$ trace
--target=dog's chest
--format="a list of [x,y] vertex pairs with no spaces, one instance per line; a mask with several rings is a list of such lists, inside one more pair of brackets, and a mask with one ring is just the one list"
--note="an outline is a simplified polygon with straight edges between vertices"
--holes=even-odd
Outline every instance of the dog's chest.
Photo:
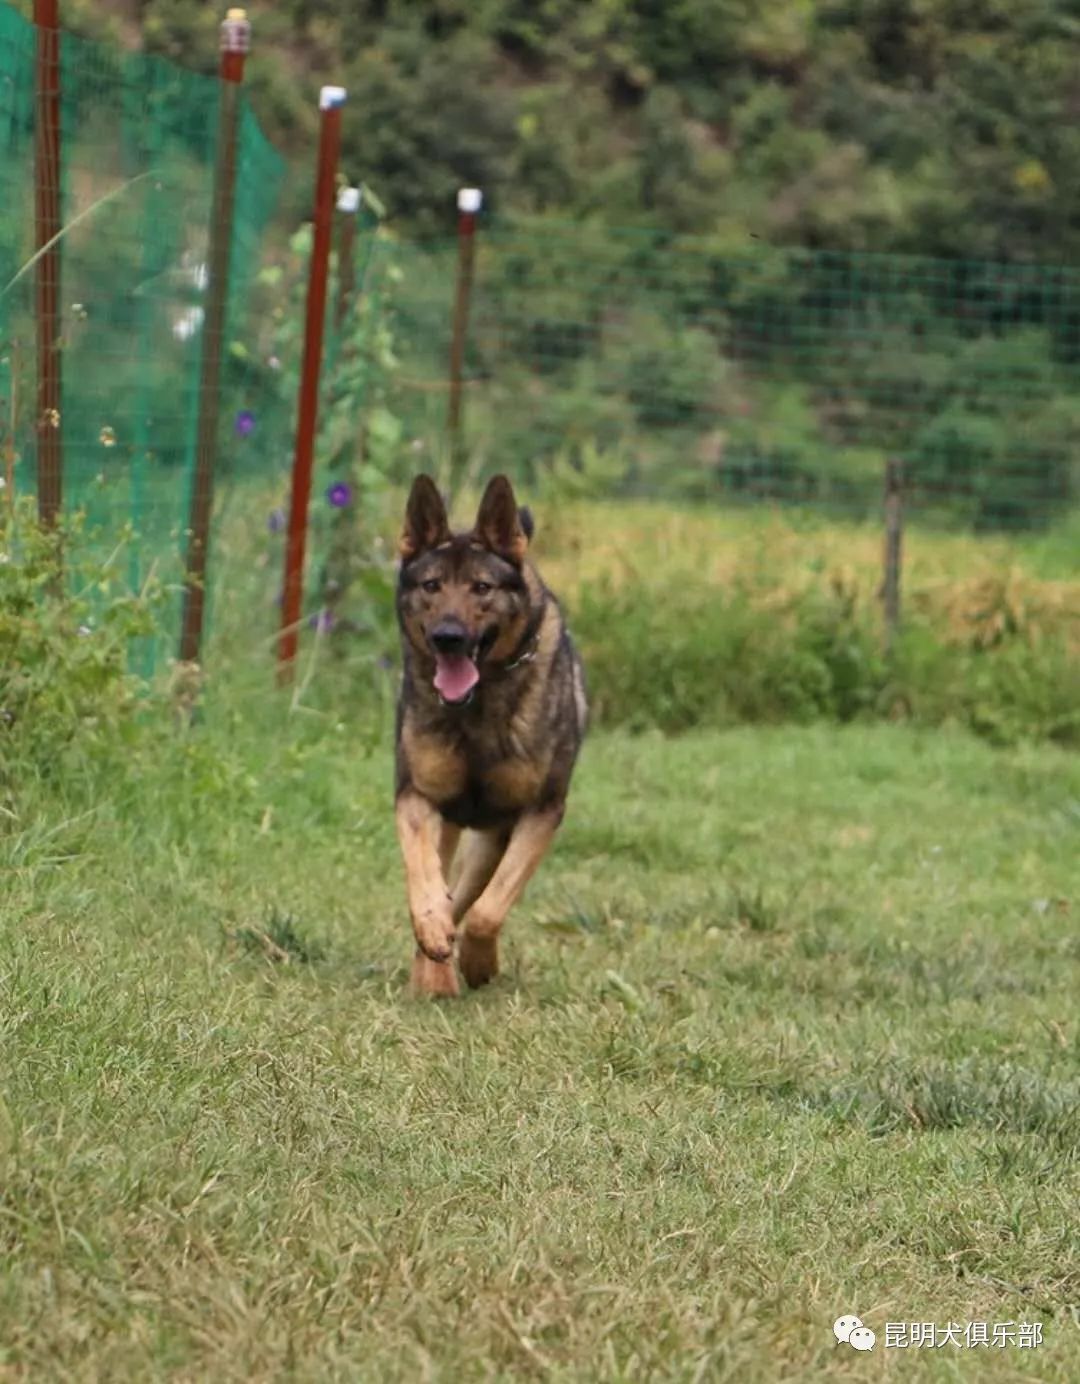
[[440,735],[407,727],[403,738],[410,778],[415,788],[439,806],[451,809],[450,815],[481,819],[518,812],[534,804],[540,796],[550,770],[550,754],[543,752],[515,753],[508,747],[486,738],[478,743],[465,738],[458,742],[450,741]]

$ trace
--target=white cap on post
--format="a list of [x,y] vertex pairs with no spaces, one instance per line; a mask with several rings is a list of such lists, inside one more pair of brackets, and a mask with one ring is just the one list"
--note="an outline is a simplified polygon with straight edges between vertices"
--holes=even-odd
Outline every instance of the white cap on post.
[[459,189],[457,197],[458,212],[474,214],[480,211],[483,199],[482,191],[477,188],[466,187]]
[[222,52],[247,54],[250,50],[251,42],[251,26],[245,8],[229,8],[220,28],[220,48]]
[[337,208],[341,213],[353,214],[357,213],[361,205],[362,199],[362,188],[348,186],[340,189],[337,200]]
[[346,91],[345,87],[328,85],[320,88],[319,109],[323,111],[343,106],[346,100]]

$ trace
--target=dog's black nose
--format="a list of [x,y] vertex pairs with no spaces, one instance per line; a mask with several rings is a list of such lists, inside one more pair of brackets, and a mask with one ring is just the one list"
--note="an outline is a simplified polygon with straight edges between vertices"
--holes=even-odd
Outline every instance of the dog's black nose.
[[431,631],[430,640],[435,650],[439,653],[449,655],[465,653],[468,640],[467,630],[461,621],[453,618],[445,618]]

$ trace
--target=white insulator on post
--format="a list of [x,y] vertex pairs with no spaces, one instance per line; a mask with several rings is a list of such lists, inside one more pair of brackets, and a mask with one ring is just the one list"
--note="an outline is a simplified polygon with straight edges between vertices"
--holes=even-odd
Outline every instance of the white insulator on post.
[[251,25],[244,8],[229,8],[220,29],[220,51],[228,53],[249,53],[251,44]]

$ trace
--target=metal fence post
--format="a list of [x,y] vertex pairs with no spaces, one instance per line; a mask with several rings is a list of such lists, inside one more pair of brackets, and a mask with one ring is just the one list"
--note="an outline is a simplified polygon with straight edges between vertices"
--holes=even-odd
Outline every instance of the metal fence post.
[[252,31],[244,9],[229,9],[221,27],[218,137],[212,203],[206,313],[203,325],[195,467],[191,499],[181,637],[179,655],[181,662],[197,662],[201,651],[206,595],[206,579],[220,406],[220,371],[229,289],[230,260],[233,229],[241,84]]
[[333,226],[335,182],[345,88],[325,85],[320,94],[321,119],[314,210],[314,228],[307,295],[304,347],[299,389],[297,427],[286,547],[278,662],[278,682],[284,686],[291,680],[298,639],[303,593],[303,570],[313,461],[326,308],[328,273]]
[[885,649],[887,654],[891,654],[900,622],[901,603],[902,547],[903,523],[903,462],[896,458],[888,458],[885,468],[884,507],[885,530],[884,547],[884,572],[882,588],[885,628]]
[[58,0],[34,0],[33,14],[36,31],[35,118],[35,250],[38,256],[35,269],[35,299],[37,334],[37,409],[36,413],[38,510],[41,523],[52,528],[58,519],[62,499],[61,372],[59,316],[61,257],[59,238],[61,230],[60,109],[61,76]]
[[449,438],[452,475],[456,480],[464,459],[462,382],[465,344],[474,271],[476,217],[482,205],[482,191],[475,188],[461,188],[458,193],[458,257],[449,371],[449,397],[447,426]]
[[358,215],[362,201],[362,189],[349,186],[341,189],[337,199],[337,209],[339,213],[338,262],[338,278],[334,320],[335,332],[340,332],[355,293],[355,249]]

